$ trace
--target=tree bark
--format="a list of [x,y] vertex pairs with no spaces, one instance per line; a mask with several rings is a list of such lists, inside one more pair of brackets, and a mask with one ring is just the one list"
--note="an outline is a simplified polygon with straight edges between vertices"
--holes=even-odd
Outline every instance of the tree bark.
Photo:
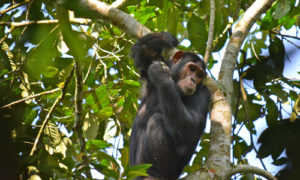
[[136,38],[139,38],[151,32],[148,28],[142,25],[135,19],[129,15],[120,10],[116,8],[115,7],[114,5],[110,6],[103,2],[101,2],[97,0],[82,0],[82,3],[88,8],[92,11],[95,11],[100,14],[103,19],[104,20],[108,21],[112,24],[116,26],[124,31],[129,35]]
[[221,67],[218,79],[219,88],[213,95],[213,105],[211,113],[211,136],[209,156],[207,162],[208,169],[214,170],[215,174],[223,180],[230,169],[230,158],[231,132],[232,113],[231,106],[231,102],[233,90],[233,73],[238,54],[243,43],[245,39],[251,28],[259,16],[267,10],[272,4],[275,0],[256,0],[251,6],[245,13],[242,18],[237,25],[233,33],[229,43],[226,48]]

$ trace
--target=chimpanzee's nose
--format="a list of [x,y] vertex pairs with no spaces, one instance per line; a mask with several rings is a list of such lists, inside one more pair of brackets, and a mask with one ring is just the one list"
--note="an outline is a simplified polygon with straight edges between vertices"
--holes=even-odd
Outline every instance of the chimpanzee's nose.
[[195,79],[192,77],[191,76],[191,81],[194,83],[196,83]]

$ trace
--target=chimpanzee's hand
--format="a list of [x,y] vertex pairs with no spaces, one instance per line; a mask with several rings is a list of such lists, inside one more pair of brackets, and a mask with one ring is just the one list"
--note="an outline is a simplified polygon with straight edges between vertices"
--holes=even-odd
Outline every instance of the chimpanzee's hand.
[[152,63],[149,68],[149,73],[154,75],[158,75],[158,74],[163,76],[165,75],[170,76],[170,72],[169,68],[164,62],[160,61],[156,61]]
[[165,79],[168,78],[169,80],[170,76],[170,71],[169,67],[163,62],[161,61],[154,61],[150,66],[148,70],[148,75],[150,79],[153,83],[159,83]]

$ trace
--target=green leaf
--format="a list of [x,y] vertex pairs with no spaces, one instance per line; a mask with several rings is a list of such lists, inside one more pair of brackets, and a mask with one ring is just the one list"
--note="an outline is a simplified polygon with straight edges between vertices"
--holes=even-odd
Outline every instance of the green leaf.
[[226,32],[221,38],[220,36],[216,44],[213,49],[213,52],[216,52],[222,49],[224,46],[227,40],[228,36],[228,35]]
[[42,75],[48,78],[49,78],[53,77],[57,74],[58,70],[57,68],[49,66],[47,66],[45,70],[45,71],[42,72]]
[[0,77],[1,77],[8,72],[8,69],[2,69],[0,73]]
[[113,112],[113,108],[111,107],[106,107],[102,109],[99,111],[99,117],[103,118],[104,117],[109,117],[113,115],[114,113]]
[[[215,20],[214,24],[215,22],[214,29],[214,37],[220,35],[224,30],[226,26],[225,20],[227,19],[225,17],[224,19],[223,11],[222,13],[222,8],[217,8],[216,12],[215,13]],[[229,16],[225,16],[227,17]]]
[[177,6],[172,6],[169,11],[167,21],[167,26],[168,32],[169,32],[176,36],[177,32],[178,22],[179,16],[179,12],[178,8],[175,7]]
[[141,165],[132,166],[131,165],[130,170],[137,170],[142,171],[146,170],[152,166],[151,164],[139,164]]
[[128,85],[134,86],[136,89],[136,87],[140,87],[141,85],[139,81],[129,80],[124,80],[124,82]]
[[281,84],[275,84],[267,87],[270,89],[270,94],[274,94],[275,95],[279,98],[280,98],[282,102],[286,102],[288,99],[289,95]]
[[118,179],[119,175],[117,172],[111,169],[106,166],[101,164],[91,163],[97,171],[98,171],[107,177],[113,177],[114,179]]
[[284,157],[282,157],[278,159],[273,161],[272,164],[277,165],[275,166],[280,166],[285,164],[289,162],[288,158]]
[[67,153],[68,147],[72,145],[72,141],[67,137],[59,131],[58,127],[55,123],[50,121],[44,130],[44,136],[45,134],[44,141],[45,149],[50,153],[48,154],[58,153],[62,155],[63,155],[64,159],[67,155]]
[[98,162],[100,162],[100,164],[96,163],[91,163],[97,170],[106,176],[111,177],[115,177],[113,178],[118,179],[120,173],[120,169],[119,165],[115,159],[113,157],[102,151],[98,151],[96,155],[97,161]]
[[27,107],[26,106],[25,111],[23,115],[23,121],[26,122],[24,123],[28,125],[31,124],[37,115],[38,114],[37,110],[32,109],[32,108]]
[[260,158],[264,158],[270,155],[271,155],[273,159],[277,159],[281,154],[285,147],[286,142],[289,137],[288,132],[290,132],[289,128],[283,124],[279,124],[277,123],[272,126],[271,126],[264,131],[263,131],[258,140],[259,143],[263,143],[262,144],[259,148],[257,156]]
[[99,122],[100,123],[97,117],[95,116],[90,116],[88,113],[85,118],[85,120],[83,124],[83,128],[82,128],[86,138],[90,140],[93,139],[95,139],[98,133],[99,126]]
[[238,136],[236,136],[236,142],[233,147],[234,157],[238,159],[240,161],[241,161],[244,154],[247,154],[248,146],[244,139]]
[[127,178],[128,179],[132,179],[139,176],[147,176],[149,175],[145,172],[138,171],[132,170],[131,170],[126,174],[125,174]]
[[191,41],[192,46],[193,46],[203,55],[205,51],[206,47],[206,43],[208,36],[208,34],[205,21],[193,14],[187,25],[188,32],[190,41]]
[[296,21],[296,18],[294,17],[289,16],[289,14],[281,18],[278,22],[278,23],[283,25],[287,31],[289,29],[295,24]]
[[139,164],[141,165],[132,166],[129,168],[127,172],[125,172],[125,176],[126,175],[128,179],[132,179],[139,176],[148,176],[147,171],[147,169],[151,167],[153,165],[149,164]]
[[86,148],[89,150],[94,149],[98,150],[107,148],[112,146],[112,145],[104,141],[98,140],[88,140],[86,143]]
[[121,151],[121,163],[125,170],[126,172],[128,164],[129,160],[129,151],[127,147],[124,147]]
[[205,162],[206,159],[209,152],[210,142],[210,134],[203,134],[200,143],[200,147],[201,147],[200,151],[196,153],[196,156],[194,160],[193,159],[193,164],[191,166],[187,166],[184,168],[184,172],[187,172],[189,174],[194,172],[198,170],[202,167]]
[[[86,98],[87,105],[91,106],[93,111],[95,112],[99,112],[100,108],[106,106],[110,103],[109,98],[109,96],[107,90],[107,86],[105,85],[103,85],[99,87],[95,91],[88,95]],[[102,110],[102,112],[104,111],[106,110]]]
[[277,120],[278,114],[278,110],[276,105],[273,100],[272,100],[269,98],[267,98],[266,101],[266,106],[268,114],[267,113],[266,118],[268,126],[271,126],[275,124]]
[[[248,117],[249,119],[249,120],[253,121],[257,119],[261,116],[261,111],[262,105],[255,103],[253,103],[250,99],[254,98],[250,96],[248,96],[248,100],[249,99],[247,103],[248,103],[248,107],[247,112],[246,114],[246,109],[244,108],[247,108],[243,105],[241,109],[238,110],[238,114],[237,118],[238,122],[241,122],[245,120],[245,117]],[[247,126],[248,128],[248,124],[246,124]]]
[[[48,66],[52,65],[53,61],[53,58],[55,58],[57,54],[57,49],[53,48],[58,36],[58,30],[56,29],[51,33],[47,32],[48,34],[49,35],[45,35],[43,32],[42,39],[44,39],[40,42],[38,42],[38,46],[37,46],[30,51],[29,50],[28,57],[28,61],[24,67],[24,70],[29,76],[38,80],[42,77],[39,76],[47,71]],[[40,29],[38,27],[39,33],[35,32],[37,29],[32,32],[34,35],[33,39],[40,36]],[[26,33],[30,35],[30,32]],[[50,76],[52,77],[51,74],[50,72]],[[49,28],[47,31],[50,30]]]
[[271,10],[268,10],[268,11],[262,20],[260,25],[260,29],[263,30],[270,30],[275,27],[278,23],[277,21],[272,18]]
[[294,105],[292,113],[290,118],[291,120],[291,122],[293,122],[297,119],[300,114],[300,94]]
[[131,15],[132,14],[133,14],[135,19],[137,19],[141,24],[145,24],[149,19],[154,17],[156,16],[155,12],[156,8],[155,6],[151,6],[144,4],[146,3],[141,3],[142,7],[139,7],[135,5],[127,6],[127,8]]
[[275,10],[272,15],[272,17],[276,20],[280,19],[281,18],[287,14],[291,9],[291,1],[289,0],[277,0],[277,5]]
[[167,26],[169,11],[171,7],[171,2],[170,2],[167,0],[162,0],[164,1],[160,3],[163,3],[163,7],[162,12],[157,18],[157,27],[162,30],[165,30]]

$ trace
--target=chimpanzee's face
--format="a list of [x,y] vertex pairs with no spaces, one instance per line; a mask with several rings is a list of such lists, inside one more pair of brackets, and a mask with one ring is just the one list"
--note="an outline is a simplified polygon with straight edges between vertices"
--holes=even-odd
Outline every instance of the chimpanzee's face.
[[207,74],[205,71],[205,66],[201,59],[195,55],[190,56],[192,55],[186,54],[188,55],[181,54],[181,56],[179,56],[175,57],[178,59],[173,59],[174,63],[172,67],[173,73],[172,73],[175,78],[177,85],[183,94],[188,96],[193,95],[196,90],[197,86],[198,85],[199,85],[206,76]]

